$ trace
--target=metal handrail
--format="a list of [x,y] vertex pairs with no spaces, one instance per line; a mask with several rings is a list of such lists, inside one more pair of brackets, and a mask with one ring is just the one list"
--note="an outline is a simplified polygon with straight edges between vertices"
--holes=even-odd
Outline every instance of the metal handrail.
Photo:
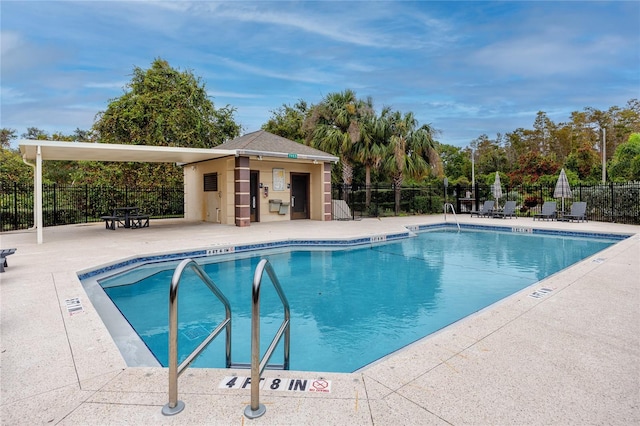
[[444,218],[446,223],[447,207],[450,207],[457,225],[458,231],[460,231],[460,225],[459,225],[455,211],[455,209],[452,203],[445,203],[444,206]]
[[[284,333],[285,338],[284,343],[284,360],[283,369],[288,370],[289,366],[290,340],[290,313],[289,304],[276,275],[270,263],[266,259],[262,259],[256,268],[254,275],[252,291],[252,320],[251,361],[251,403],[246,407],[244,412],[245,416],[251,419],[262,416],[266,411],[266,407],[259,402],[259,394],[260,376],[267,364]],[[279,296],[284,308],[284,319],[278,331],[274,337],[262,360],[260,359],[260,287],[263,273],[265,268]]]
[[[193,259],[185,259],[177,266],[172,277],[169,295],[169,402],[163,406],[162,413],[168,416],[180,413],[186,405],[178,399],[178,378],[182,373],[222,330],[226,328],[226,367],[231,368],[231,309],[228,300],[198,264]],[[187,267],[191,268],[224,305],[226,313],[226,317],[196,349],[178,366],[178,344],[177,340],[178,330],[178,289],[184,271]]]

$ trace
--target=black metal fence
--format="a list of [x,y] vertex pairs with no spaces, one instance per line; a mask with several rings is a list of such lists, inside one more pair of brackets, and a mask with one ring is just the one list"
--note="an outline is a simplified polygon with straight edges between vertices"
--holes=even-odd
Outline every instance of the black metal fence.
[[[184,217],[184,187],[160,187],[138,188],[94,186],[88,185],[70,185],[44,184],[43,189],[43,226],[50,226],[101,221],[100,216],[112,214],[113,207],[136,206],[154,218]],[[0,231],[26,229],[34,226],[34,193],[32,185],[21,185],[14,182],[0,182]]]
[[[114,207],[131,205],[140,207],[143,212],[155,218],[184,217],[184,187],[159,187],[139,188],[43,184],[43,225],[48,226],[101,221],[100,216],[110,214]],[[640,225],[640,182],[598,184],[597,185],[578,185],[572,188],[573,197],[564,200],[564,209],[568,211],[573,201],[587,201],[587,220]],[[477,210],[484,201],[493,198],[490,185],[477,185],[473,187],[436,185],[438,186],[400,187],[399,215],[442,213],[444,202],[453,203],[457,214]],[[370,186],[369,204],[367,201],[367,188],[363,185],[353,185],[349,187],[338,185],[332,186],[332,199],[346,201],[351,218],[391,216],[395,215],[395,190],[391,184],[375,184]],[[0,231],[26,229],[34,226],[33,185],[21,185],[14,182],[0,182]],[[553,197],[555,186],[520,185],[511,187],[503,185],[503,195],[500,201],[513,200],[517,202],[517,216],[531,216],[539,212],[544,201],[553,200],[558,201],[558,210],[562,209],[562,200]],[[340,217],[345,218],[342,209]]]
[[[587,201],[587,220],[631,224],[640,224],[640,181],[627,183],[611,183],[596,185],[578,185],[572,188],[572,198],[564,198],[564,210],[569,211],[572,203],[576,201]],[[474,187],[457,185],[445,187],[444,185],[419,187],[401,187],[400,193],[399,215],[442,213],[445,202],[452,203],[457,213],[467,213],[480,207],[485,200],[493,199],[491,186],[478,184]],[[393,186],[388,184],[374,184],[369,187],[369,201],[367,205],[367,187],[363,185],[332,185],[332,198],[346,201],[350,209],[351,218],[390,216],[395,215],[395,191]],[[558,210],[562,210],[563,199],[554,197],[555,185],[519,185],[502,187],[503,194],[499,201],[502,206],[509,199],[517,202],[517,216],[532,216],[541,211],[542,204],[546,201],[558,201]]]

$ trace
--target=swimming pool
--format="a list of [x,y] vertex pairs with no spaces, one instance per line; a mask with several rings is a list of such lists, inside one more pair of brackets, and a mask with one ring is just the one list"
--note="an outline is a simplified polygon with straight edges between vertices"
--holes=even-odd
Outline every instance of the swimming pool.
[[[479,310],[613,244],[615,239],[578,238],[560,235],[546,236],[508,232],[489,232],[438,230],[386,244],[368,244],[341,250],[284,250],[247,253],[240,259],[229,261],[220,257],[197,259],[231,301],[233,313],[233,362],[248,362],[250,355],[250,292],[254,269],[261,258],[270,259],[291,304],[292,329],[291,368],[295,370],[351,372]],[[167,296],[174,264],[152,265],[100,280],[101,285],[162,365],[167,364]],[[180,360],[200,342],[223,317],[224,311],[205,286],[186,276],[180,291]],[[282,309],[274,292],[266,286],[262,296],[262,349],[268,343],[282,320]],[[214,342],[194,363],[195,367],[224,367],[223,340]],[[280,351],[276,351],[272,361],[279,362]]]

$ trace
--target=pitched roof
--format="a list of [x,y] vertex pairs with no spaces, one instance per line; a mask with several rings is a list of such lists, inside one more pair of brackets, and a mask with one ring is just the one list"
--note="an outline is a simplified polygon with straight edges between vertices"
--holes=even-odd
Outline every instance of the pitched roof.
[[261,155],[266,157],[295,158],[334,162],[338,162],[338,157],[316,149],[268,132],[263,130],[260,130],[255,132],[249,133],[215,147],[212,149],[229,150],[236,150],[237,154],[242,155]]

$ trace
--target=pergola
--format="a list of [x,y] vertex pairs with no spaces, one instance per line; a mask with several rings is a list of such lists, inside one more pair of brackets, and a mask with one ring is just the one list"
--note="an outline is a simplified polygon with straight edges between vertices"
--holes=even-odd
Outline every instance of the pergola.
[[52,141],[43,140],[19,140],[19,147],[24,162],[34,168],[34,201],[35,225],[37,232],[37,244],[43,244],[42,179],[42,160],[93,161],[135,162],[158,163],[176,163],[181,164],[190,163],[237,155],[237,150],[228,150],[134,145]]

